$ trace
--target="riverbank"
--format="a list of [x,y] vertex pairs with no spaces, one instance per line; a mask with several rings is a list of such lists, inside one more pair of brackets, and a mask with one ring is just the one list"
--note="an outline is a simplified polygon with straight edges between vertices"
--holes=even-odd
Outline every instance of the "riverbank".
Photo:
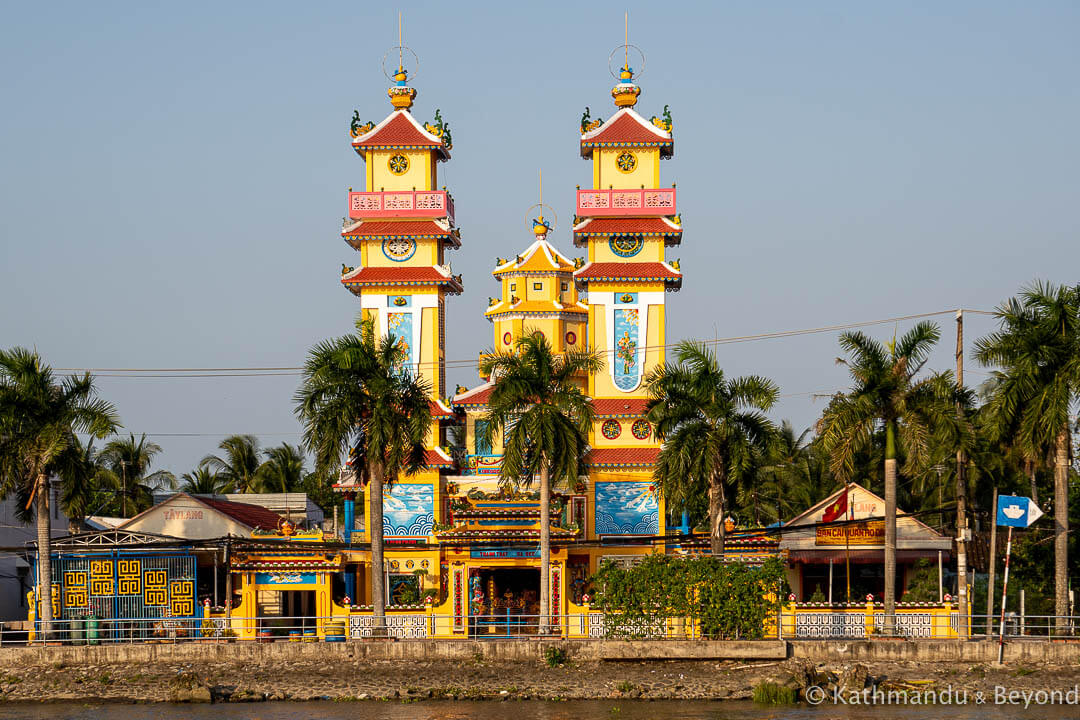
[[[600,660],[576,658],[571,649],[562,662],[551,668],[540,645],[534,642],[532,659],[508,659],[495,656],[497,647],[505,654],[510,643],[476,643],[473,655],[452,661],[436,657],[425,659],[379,659],[342,652],[324,644],[270,652],[254,650],[260,646],[218,645],[226,652],[180,657],[168,650],[194,646],[160,646],[153,662],[70,662],[57,653],[10,649],[0,660],[0,699],[6,702],[227,702],[277,700],[310,700],[411,702],[448,699],[503,700],[552,699],[747,700],[759,683],[770,682],[785,685],[865,683],[869,685],[924,690],[951,688],[960,691],[993,693],[996,686],[1016,690],[1068,690],[1080,683],[1080,668],[1074,663],[1025,663],[997,667],[991,663],[912,660],[859,662],[798,657],[781,660]],[[351,643],[356,648],[381,644]]]

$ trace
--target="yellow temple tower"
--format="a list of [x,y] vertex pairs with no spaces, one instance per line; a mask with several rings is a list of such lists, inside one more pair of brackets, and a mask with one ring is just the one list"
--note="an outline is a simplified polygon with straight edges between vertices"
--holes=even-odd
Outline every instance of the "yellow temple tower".
[[[442,422],[454,417],[445,401],[445,297],[462,293],[461,276],[453,274],[445,258],[446,251],[460,247],[460,234],[455,225],[453,197],[438,185],[438,163],[449,160],[452,141],[449,128],[436,109],[434,122],[420,124],[410,112],[418,91],[409,84],[409,72],[400,61],[388,92],[393,111],[379,123],[363,123],[355,112],[350,131],[352,148],[365,162],[365,191],[348,193],[348,212],[341,235],[359,254],[358,265],[342,267],[341,283],[360,299],[362,317],[374,323],[377,337],[394,336],[406,352],[405,366],[430,383],[433,421],[427,443],[426,470],[400,480],[387,494],[386,507],[408,507],[408,514],[386,512],[383,530],[387,543],[427,541],[435,523],[443,521],[444,489],[439,472],[454,465],[443,448]],[[347,465],[335,488],[346,496],[346,541],[351,541],[353,526],[351,501],[361,489],[358,479]],[[364,541],[369,538],[370,522],[364,522]],[[400,517],[409,517],[408,523],[397,524]],[[365,502],[365,518],[371,517]]]
[[572,234],[574,245],[587,249],[586,261],[574,271],[575,282],[588,301],[588,346],[602,355],[606,367],[589,379],[588,392],[593,399],[596,416],[589,457],[588,538],[665,534],[664,506],[656,496],[652,473],[660,448],[644,415],[647,399],[644,378],[665,361],[665,294],[680,289],[682,277],[678,263],[665,261],[666,247],[679,244],[683,230],[676,212],[675,187],[660,188],[660,160],[673,154],[670,112],[647,120],[634,110],[640,92],[628,59],[618,71],[618,82],[611,92],[617,109],[608,120],[592,119],[587,108],[581,124],[580,153],[592,163],[593,189],[578,189]]

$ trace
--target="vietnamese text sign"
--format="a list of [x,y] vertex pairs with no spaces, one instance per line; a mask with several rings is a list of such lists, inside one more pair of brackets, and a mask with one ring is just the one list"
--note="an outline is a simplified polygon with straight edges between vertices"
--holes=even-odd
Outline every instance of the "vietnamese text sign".
[[846,541],[845,539],[845,525],[817,525],[815,543],[817,545],[837,545],[842,546],[846,544],[853,545],[883,545],[885,536],[884,521],[873,521],[871,522],[854,523],[846,526]]

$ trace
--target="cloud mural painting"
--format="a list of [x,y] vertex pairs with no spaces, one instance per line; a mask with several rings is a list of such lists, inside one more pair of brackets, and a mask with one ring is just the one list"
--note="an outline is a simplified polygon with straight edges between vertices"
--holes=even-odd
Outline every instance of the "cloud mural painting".
[[659,505],[654,485],[648,482],[596,482],[595,487],[595,527],[597,534],[614,535],[647,534],[656,534],[659,530]]
[[383,535],[390,537],[426,537],[431,534],[434,524],[434,488],[430,485],[396,484],[384,494]]

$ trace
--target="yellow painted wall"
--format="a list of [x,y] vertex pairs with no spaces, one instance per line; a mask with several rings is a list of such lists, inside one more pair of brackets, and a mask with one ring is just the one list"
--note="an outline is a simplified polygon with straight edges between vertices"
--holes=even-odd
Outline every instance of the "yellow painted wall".
[[[594,172],[595,188],[605,189],[612,187],[616,189],[641,188],[659,188],[659,149],[631,147],[593,150],[594,162],[597,168]],[[637,159],[637,165],[633,171],[625,173],[618,169],[615,159],[624,152],[632,152]]]
[[440,264],[439,249],[439,242],[434,239],[421,239],[416,241],[417,245],[415,252],[412,257],[405,261],[395,261],[388,258],[382,249],[382,241],[365,241],[361,254],[361,264],[365,267],[429,267]]
[[639,253],[631,258],[621,257],[612,252],[608,238],[591,238],[588,247],[588,259],[592,262],[660,262],[665,260],[664,243],[661,237],[644,237],[643,246]]
[[[424,191],[433,190],[432,157],[431,151],[411,150],[374,150],[369,153],[370,161],[369,167],[370,173],[368,190],[373,191],[412,190]],[[388,160],[399,153],[409,159],[409,168],[403,175],[396,175],[389,170]]]

